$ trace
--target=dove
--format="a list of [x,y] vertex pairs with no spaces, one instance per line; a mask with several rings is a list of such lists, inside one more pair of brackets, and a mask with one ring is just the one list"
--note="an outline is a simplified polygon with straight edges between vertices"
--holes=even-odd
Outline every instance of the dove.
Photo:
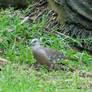
[[43,65],[49,66],[50,68],[54,68],[55,67],[57,62],[61,60],[66,60],[64,59],[69,60],[71,59],[65,57],[64,55],[57,51],[53,49],[46,47],[41,46],[40,44],[40,40],[36,38],[31,41],[31,45],[33,46],[32,49],[32,53],[37,62]]

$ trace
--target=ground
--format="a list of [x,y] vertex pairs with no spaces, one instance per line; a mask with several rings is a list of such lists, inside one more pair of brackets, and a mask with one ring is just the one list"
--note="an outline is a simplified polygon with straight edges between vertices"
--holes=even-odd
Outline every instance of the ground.
[[[35,22],[31,24],[30,21],[25,22],[22,26],[21,22],[25,17],[26,13],[29,11],[29,7],[25,10],[20,10],[22,9],[16,10],[15,11],[13,7],[5,9],[0,9],[0,57],[6,59],[7,59],[7,64],[2,66],[1,64],[0,69],[0,92],[26,92],[52,92],[54,89],[54,92],[91,92],[92,84],[92,73],[91,75],[92,67],[92,56],[88,53],[85,51],[78,51],[76,48],[72,47],[70,43],[72,42],[72,38],[70,38],[66,36],[62,36],[58,34],[52,34],[54,30],[50,30],[50,32],[43,32],[45,28],[45,24],[48,17],[47,15],[44,15],[41,22],[39,23]],[[67,57],[73,58],[79,60],[77,61],[69,61],[63,60],[65,61],[60,61],[61,63],[57,65],[60,65],[64,69],[66,70],[53,70],[49,71],[41,66],[39,67],[42,67],[38,70],[32,67],[34,67],[34,62],[35,62],[34,58],[32,54],[32,48],[29,44],[33,38],[39,38],[41,41],[41,45],[44,46],[55,49],[60,52],[64,54]],[[90,73],[90,77],[89,75]]]

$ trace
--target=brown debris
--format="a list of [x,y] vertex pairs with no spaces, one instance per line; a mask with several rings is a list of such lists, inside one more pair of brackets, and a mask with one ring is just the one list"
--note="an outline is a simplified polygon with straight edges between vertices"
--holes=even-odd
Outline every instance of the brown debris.
[[78,75],[81,77],[88,77],[92,78],[92,72],[86,72]]
[[20,36],[16,38],[16,41],[21,42],[22,38]]
[[3,66],[7,64],[8,60],[6,59],[0,58],[0,65]]
[[27,21],[29,20],[29,16],[25,17],[21,22],[21,26],[22,25]]

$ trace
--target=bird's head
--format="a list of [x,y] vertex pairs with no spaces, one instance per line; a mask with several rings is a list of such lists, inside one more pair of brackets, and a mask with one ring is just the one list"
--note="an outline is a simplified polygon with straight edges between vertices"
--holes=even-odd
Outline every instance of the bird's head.
[[31,43],[32,46],[39,45],[40,45],[40,40],[36,38],[32,40]]

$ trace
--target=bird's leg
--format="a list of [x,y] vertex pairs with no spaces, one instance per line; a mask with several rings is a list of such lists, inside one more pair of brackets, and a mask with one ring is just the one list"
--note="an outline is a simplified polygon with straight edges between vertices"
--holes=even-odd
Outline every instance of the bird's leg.
[[49,67],[49,70],[54,69],[56,69],[56,63],[52,63]]
[[61,70],[60,69],[59,65],[58,67],[56,63],[57,62],[53,63],[53,69],[57,70]]
[[37,70],[41,69],[40,68],[39,63],[40,62],[36,61],[34,63],[34,68]]
[[47,67],[48,71],[51,71],[53,68],[53,64],[52,64],[48,66]]

